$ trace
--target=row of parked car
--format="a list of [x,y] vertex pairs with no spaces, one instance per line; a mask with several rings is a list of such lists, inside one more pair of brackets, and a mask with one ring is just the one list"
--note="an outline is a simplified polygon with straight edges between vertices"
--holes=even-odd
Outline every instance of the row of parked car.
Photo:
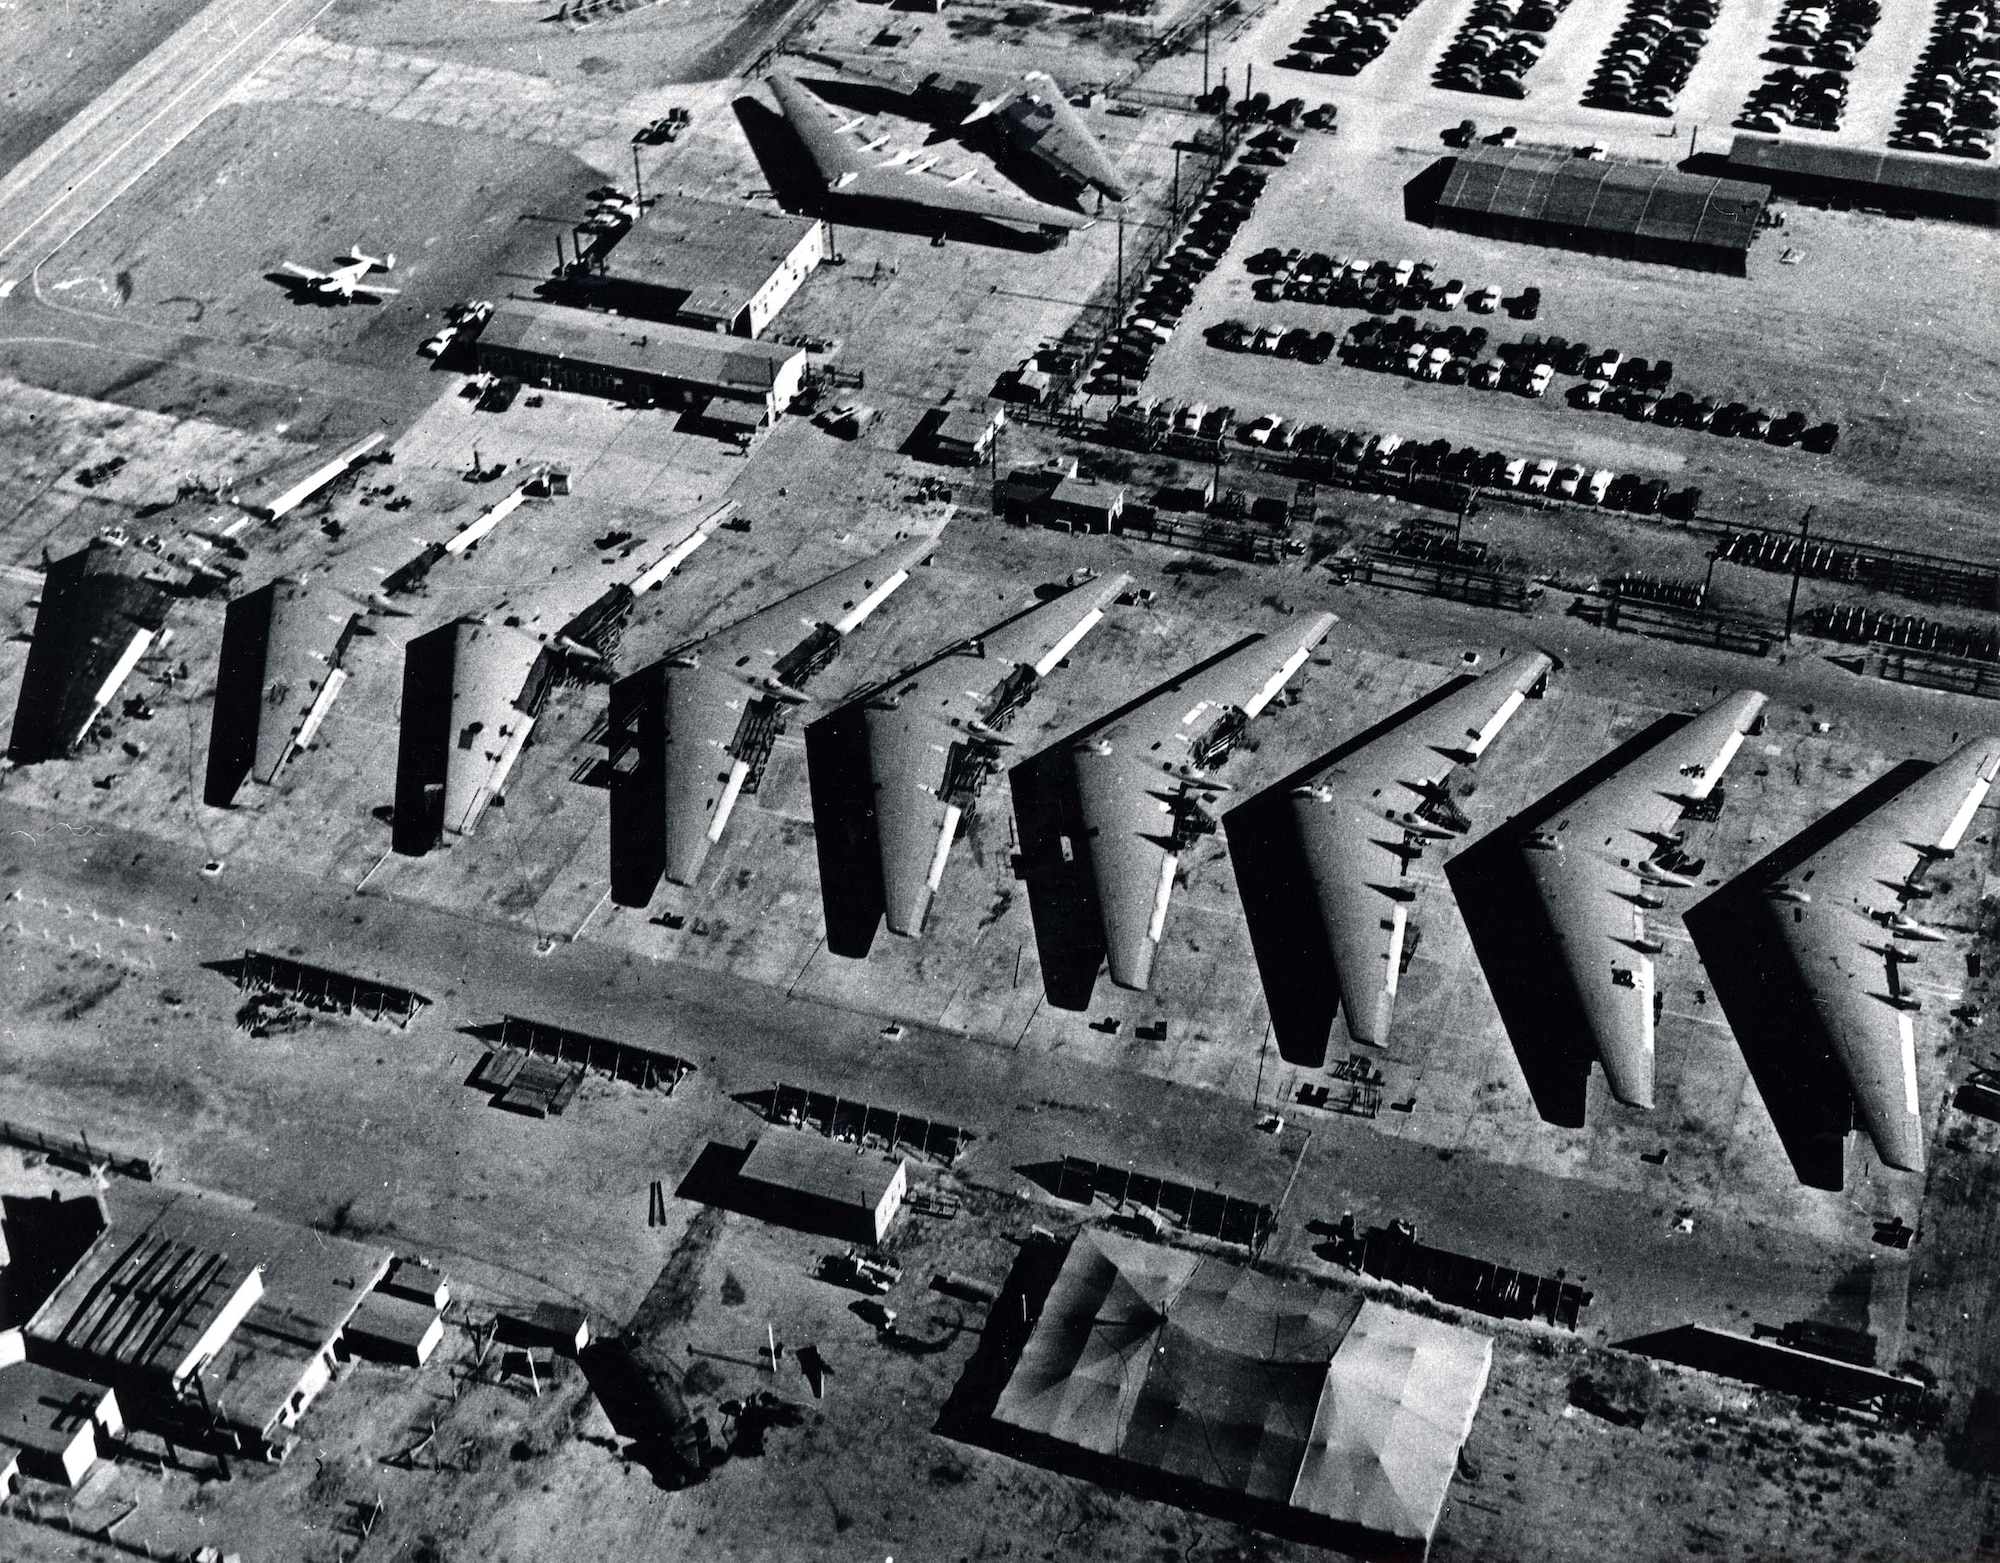
[[1938,10],[1929,45],[1906,94],[1890,142],[1895,147],[1982,159],[1991,159],[2000,125],[2000,4],[2000,0],[1977,0],[1971,4],[1948,4]]
[[1252,294],[1262,302],[1306,302],[1323,305],[1361,308],[1384,314],[1400,309],[1454,311],[1462,304],[1474,313],[1493,313],[1505,304],[1521,318],[1534,318],[1540,307],[1539,289],[1529,288],[1513,300],[1504,299],[1499,288],[1487,285],[1470,291],[1462,278],[1439,279],[1435,262],[1356,258],[1340,254],[1278,249],[1274,245],[1249,258],[1245,266],[1259,277]]
[[1717,14],[1716,0],[1634,0],[1583,97],[1587,106],[1668,118],[1673,113],[1675,103],[1703,49]]
[[1546,50],[1546,33],[1567,6],[1569,0],[1521,0],[1518,6],[1507,0],[1479,0],[1442,56],[1433,80],[1438,87],[1514,99],[1527,96],[1523,78]]
[[1313,15],[1287,55],[1277,62],[1282,68],[1354,76],[1384,51],[1399,25],[1415,7],[1419,0],[1332,0]]
[[1789,126],[1824,131],[1836,130],[1844,117],[1849,93],[1849,78],[1839,70],[1803,71],[1791,66],[1780,66],[1771,71],[1753,90],[1736,122],[1737,127],[1774,135]]
[[1772,45],[1764,57],[1775,63],[1849,72],[1880,21],[1880,0],[1785,0],[1771,35]]
[[1218,176],[1202,205],[1195,212],[1174,248],[1154,267],[1141,286],[1116,336],[1107,341],[1094,364],[1090,390],[1122,392],[1128,382],[1145,378],[1158,349],[1166,343],[1192,301],[1195,285],[1217,266],[1263,191],[1269,175],[1261,168],[1239,162]]

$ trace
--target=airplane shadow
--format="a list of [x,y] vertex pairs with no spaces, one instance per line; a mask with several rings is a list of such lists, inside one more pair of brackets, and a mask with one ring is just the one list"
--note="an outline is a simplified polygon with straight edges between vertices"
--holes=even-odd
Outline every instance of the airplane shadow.
[[1561,960],[1560,948],[1523,856],[1522,841],[1549,819],[1687,723],[1687,715],[1664,716],[1471,845],[1446,865],[1445,873],[1538,1113],[1548,1123],[1570,1128],[1584,1127],[1588,1077],[1598,1052],[1581,999]]
[[828,950],[835,955],[857,959],[867,957],[886,910],[875,806],[875,791],[863,708],[850,704],[809,725],[805,731],[809,784]]
[[1782,938],[1777,920],[1800,909],[1770,900],[1764,890],[1931,769],[1929,761],[1906,760],[1788,840],[1687,911],[1683,919],[1787,1155],[1803,1184],[1836,1192],[1844,1186],[1847,1136],[1854,1124],[1854,1104],[1846,1076],[1815,1013],[1804,981]]
[[1339,1004],[1337,973],[1290,800],[1292,791],[1319,771],[1400,726],[1472,681],[1468,675],[1457,677],[1302,766],[1224,814],[1222,822],[1275,1037],[1284,1062],[1310,1068],[1323,1068]]
[[382,298],[358,293],[347,297],[315,292],[305,285],[304,280],[283,272],[273,271],[262,274],[265,280],[274,284],[286,292],[295,306],[325,309],[333,309],[356,305],[379,307],[387,301]]

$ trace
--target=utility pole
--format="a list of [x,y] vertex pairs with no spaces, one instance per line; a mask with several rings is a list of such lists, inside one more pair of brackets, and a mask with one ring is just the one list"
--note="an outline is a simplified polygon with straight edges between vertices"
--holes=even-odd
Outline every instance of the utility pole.
[[[1117,254],[1115,279],[1115,306],[1113,322],[1114,334],[1123,320],[1123,255],[1124,211],[1121,205],[1118,215],[1117,230]],[[1114,377],[1115,402],[1122,405],[1123,391],[1123,369],[1121,364]],[[1114,335],[1114,351],[1116,348],[1116,340]]]
[[1814,507],[1809,506],[1802,518],[1799,548],[1794,567],[1788,600],[1784,629],[1784,639],[1787,644],[1791,643],[1797,599],[1805,561],[1810,523]]
[[1206,14],[1203,19],[1202,50],[1202,67],[1203,71],[1202,84],[1203,97],[1206,97],[1210,90],[1210,30],[1212,17]]
[[635,202],[643,210],[644,202],[643,177],[642,171],[639,146],[635,143],[632,148],[635,183]]
[[1179,189],[1181,158],[1181,145],[1177,140],[1174,146],[1173,190],[1171,207],[1172,217],[1176,223],[1180,215],[1179,196]]

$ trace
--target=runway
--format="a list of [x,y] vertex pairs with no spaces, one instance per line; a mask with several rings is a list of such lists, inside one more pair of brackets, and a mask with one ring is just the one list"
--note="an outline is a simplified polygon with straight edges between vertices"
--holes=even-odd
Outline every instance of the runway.
[[215,0],[0,179],[0,298],[6,297],[48,257],[112,203],[222,105],[234,88],[331,5],[332,0]]

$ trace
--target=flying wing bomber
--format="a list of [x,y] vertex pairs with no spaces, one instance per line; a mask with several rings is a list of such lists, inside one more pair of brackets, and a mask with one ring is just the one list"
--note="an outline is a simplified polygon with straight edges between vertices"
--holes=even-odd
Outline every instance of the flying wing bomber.
[[853,869],[878,876],[881,912],[892,932],[911,937],[920,934],[962,818],[1013,741],[1005,731],[1043,682],[1104,618],[1105,610],[1131,582],[1122,573],[1073,587],[939,653],[915,668],[862,693],[807,734],[824,894],[835,895],[832,879],[845,876],[840,833],[832,816],[842,811],[820,806],[836,794],[842,757],[835,728],[857,722],[868,791],[860,831],[875,862]]
[[1326,612],[1299,621],[1282,633],[1256,636],[1233,651],[1173,680],[1137,705],[1088,730],[1069,744],[1082,841],[1069,847],[1084,858],[1094,884],[1110,976],[1120,987],[1148,988],[1182,851],[1214,825],[1197,800],[1228,788],[1206,774],[1222,766],[1248,726],[1300,669],[1337,620]]
[[845,640],[935,551],[937,534],[903,541],[722,629],[675,646],[663,658],[612,686],[611,724],[614,744],[621,745],[612,783],[613,896],[623,904],[645,905],[658,881],[649,851],[640,870],[621,870],[617,860],[657,832],[665,875],[677,884],[691,884],[725,829],[740,795],[752,790],[791,708],[807,703],[803,685],[838,656]]
[[1409,912],[1417,891],[1408,874],[1430,842],[1451,840],[1469,827],[1442,784],[1455,767],[1478,759],[1552,668],[1550,657],[1536,653],[1519,656],[1410,715],[1359,748],[1346,752],[1292,788],[1290,803],[1324,929],[1349,1033],[1358,1042],[1382,1047],[1388,1039]]
[[2000,736],[1971,740],[1765,889],[1773,918],[1818,1022],[1852,1089],[1857,1116],[1886,1165],[1909,1172],[1924,1171],[1924,1126],[1917,1084],[1915,1024],[1922,1003],[1912,983],[1920,946],[1945,941],[1946,932],[1921,920],[1911,911],[1932,893],[1924,883],[1934,864],[1954,855],[2000,772]]
[[818,181],[827,194],[862,200],[879,200],[1044,230],[1076,230],[1089,226],[1092,220],[1077,212],[1029,198],[992,192],[969,182],[928,177],[929,164],[895,157],[879,163],[858,144],[844,140],[844,132],[856,126],[856,120],[835,126],[833,108],[784,73],[774,73],[768,81],[786,118],[813,163]]
[[817,55],[844,75],[875,83],[924,103],[939,105],[962,128],[993,117],[1014,149],[1030,157],[1072,185],[1094,187],[1113,201],[1125,201],[1132,189],[1089,126],[1067,100],[1059,84],[1045,72],[988,71],[857,56]]
[[407,644],[395,806],[396,850],[417,855],[438,844],[444,834],[468,835],[505,786],[563,664],[603,664],[635,599],[660,584],[711,535],[731,506],[699,518],[689,518],[662,535],[618,548],[605,557],[501,603],[483,616],[460,618]]
[[1673,826],[1685,807],[1708,799],[1767,701],[1757,690],[1732,694],[1671,733],[1552,817],[1522,843],[1527,870],[1554,932],[1563,965],[1579,997],[1611,1091],[1624,1104],[1648,1109],[1654,1105],[1654,956],[1660,947],[1646,929],[1645,912],[1661,907],[1660,889],[1693,883],[1678,867]]

